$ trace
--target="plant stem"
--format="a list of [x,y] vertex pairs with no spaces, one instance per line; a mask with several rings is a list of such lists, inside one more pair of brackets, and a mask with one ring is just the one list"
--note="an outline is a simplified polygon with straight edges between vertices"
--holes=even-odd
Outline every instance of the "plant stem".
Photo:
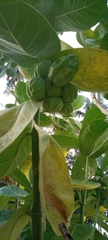
[[91,237],[90,236],[90,240],[93,240],[94,238],[95,231],[96,227],[97,219],[99,211],[100,203],[100,191],[101,190],[97,189],[97,197],[96,210],[94,220],[94,224]]
[[[84,190],[82,194],[82,199],[81,212],[81,224],[84,224],[84,216],[86,203],[87,191],[88,190]],[[85,176],[85,182],[88,181],[88,176],[89,166],[88,157],[86,157],[86,163]]]
[[[38,133],[34,127],[33,126],[32,135],[32,161],[33,179],[33,195],[32,212],[32,239],[35,240],[43,240],[43,236],[42,221],[42,215],[40,199],[40,195],[38,186],[39,184],[39,167],[38,169],[39,161],[39,138]],[[39,117],[40,119],[39,113],[39,109],[34,118],[35,123],[38,125],[39,125]]]

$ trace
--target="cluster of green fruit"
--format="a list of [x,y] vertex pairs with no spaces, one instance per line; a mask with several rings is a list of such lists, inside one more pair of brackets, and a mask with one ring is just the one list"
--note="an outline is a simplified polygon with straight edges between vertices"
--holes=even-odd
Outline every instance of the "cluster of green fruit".
[[67,56],[63,56],[52,63],[52,61],[50,60],[45,60],[39,63],[39,64],[36,69],[36,77],[33,77],[29,82],[28,80],[27,88],[27,92],[31,99],[36,101],[40,101],[43,100],[43,110],[46,112],[54,113],[52,112],[58,112],[62,114],[68,114],[72,113],[73,109],[72,103],[77,97],[77,90],[70,82],[75,75],[78,69],[79,63],[78,65],[78,60],[74,54],[71,54]]

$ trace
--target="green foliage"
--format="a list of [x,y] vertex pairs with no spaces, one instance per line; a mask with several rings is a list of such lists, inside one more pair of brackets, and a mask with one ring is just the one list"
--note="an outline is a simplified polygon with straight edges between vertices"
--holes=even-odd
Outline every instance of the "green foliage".
[[[59,179],[63,172],[58,156],[65,154],[70,173],[72,173],[70,186],[72,190],[71,194],[74,198],[73,213],[70,222],[69,230],[74,240],[82,240],[102,240],[106,239],[99,231],[95,229],[96,223],[108,232],[108,227],[106,223],[108,219],[104,212],[108,206],[108,176],[105,175],[108,170],[108,122],[106,116],[95,106],[89,110],[81,121],[75,119],[75,111],[78,110],[86,104],[84,96],[79,95],[79,89],[100,92],[102,91],[105,97],[108,91],[108,72],[107,68],[108,56],[108,8],[106,0],[91,0],[84,1],[64,0],[60,1],[54,0],[47,2],[44,0],[30,1],[22,0],[0,0],[0,9],[1,13],[0,22],[0,77],[7,75],[8,81],[16,78],[17,84],[15,80],[11,93],[15,98],[15,104],[7,104],[6,109],[0,112],[0,173],[1,183],[6,182],[8,186],[1,186],[0,191],[0,239],[7,240],[16,240],[19,235],[21,240],[34,240],[36,239],[43,240],[43,234],[45,240],[61,240],[63,236],[57,236],[53,230],[58,219],[52,220],[56,213],[61,211],[61,202],[62,204],[62,215],[67,212],[68,206],[67,195],[63,193],[64,185],[68,190],[68,185],[64,182],[64,178]],[[80,49],[73,49],[68,45],[59,40],[58,34],[64,31],[76,31],[77,41],[84,47]],[[44,178],[47,184],[52,184],[52,173],[55,169],[50,170],[49,166],[56,159],[57,168],[58,185],[50,191],[49,187],[44,190],[44,181],[40,180]],[[48,217],[52,225],[50,225],[47,219],[43,221],[44,229],[46,224],[46,231],[42,233],[42,220],[41,203],[43,209],[46,203],[44,202],[43,197],[47,193],[47,203],[48,209],[53,208],[54,214],[49,213]],[[32,152],[32,166],[28,168],[27,176],[21,171],[20,166]],[[52,127],[52,138],[40,128],[44,128]],[[59,151],[50,148],[51,140],[49,139],[53,139]],[[50,162],[43,167],[42,162],[45,160],[46,153],[48,153],[46,160]],[[40,201],[39,187],[43,194]],[[94,31],[89,29],[98,23]],[[23,70],[23,77],[19,72],[21,66]],[[68,154],[71,148],[74,154]],[[45,175],[45,168],[47,171],[47,178]],[[29,97],[26,91],[26,86],[29,93]],[[39,168],[41,168],[41,176],[39,173]],[[62,187],[60,192],[60,183]]]

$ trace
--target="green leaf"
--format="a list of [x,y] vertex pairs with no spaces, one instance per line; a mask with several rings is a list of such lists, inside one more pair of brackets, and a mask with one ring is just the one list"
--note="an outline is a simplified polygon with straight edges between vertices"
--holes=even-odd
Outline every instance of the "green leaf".
[[[4,211],[5,210],[1,211],[0,212],[0,226],[1,226],[7,222],[13,214],[15,211],[16,210],[8,210]],[[6,198],[6,197],[5,196],[5,198]]]
[[21,232],[22,230],[25,226],[30,220],[30,216],[29,218],[28,214],[30,210],[30,205],[24,205],[24,206],[18,209],[12,216],[2,227],[1,225],[0,232],[0,238],[4,240],[11,240],[9,239],[13,240],[17,239],[17,238]]
[[82,180],[84,181],[80,180],[76,180],[72,179],[72,186],[75,188],[87,190],[89,190],[97,188],[100,186],[100,183],[89,181]]
[[73,239],[78,240],[82,240],[80,239],[87,240],[88,240],[89,236],[90,237],[92,230],[92,226],[79,224],[75,226],[72,232]]
[[106,33],[103,38],[100,45],[100,49],[102,49],[108,51],[108,33]]
[[[72,170],[72,179],[83,180],[85,180],[86,162],[86,157],[83,155],[82,155],[78,157],[77,158],[74,163]],[[88,159],[89,168],[88,171],[88,178],[92,178],[90,177],[94,176],[95,173],[97,168],[97,163],[95,159],[89,158]]]
[[44,15],[51,24],[53,26],[54,26],[55,20],[55,5],[53,0],[51,0],[46,3],[46,0],[36,0],[28,1],[30,0],[26,1],[28,0],[22,0],[25,2],[26,4],[26,2],[32,6],[37,10],[43,15]]
[[29,100],[29,98],[26,92],[26,83],[19,81],[21,82],[19,82],[15,85],[14,92],[14,96],[15,96],[18,103],[20,104]]
[[93,0],[83,1],[79,1],[69,0],[68,2],[65,0],[55,0],[56,15],[56,19],[55,26],[56,31],[82,31],[87,30],[96,24],[102,17],[106,8],[107,2],[106,0],[100,1],[102,0],[96,0],[98,1]]
[[106,118],[105,114],[103,114],[100,110],[100,109],[95,106],[93,107],[87,111],[87,112],[82,122],[82,127],[83,127],[87,124],[95,120],[103,120],[101,119],[105,120]]
[[106,221],[101,218],[101,214],[98,214],[97,222],[99,225],[100,226],[107,232],[108,232],[108,225],[104,222]]
[[44,240],[63,240],[63,237],[61,236],[57,236],[53,230],[50,224],[46,218],[46,231],[44,231]]
[[108,6],[107,6],[104,14],[100,21],[99,25],[98,26],[98,30],[101,37],[103,37],[108,31]]
[[79,139],[77,138],[64,135],[52,135],[52,136],[62,148],[66,148],[68,150],[72,148],[74,148],[78,149],[79,147]]
[[1,145],[0,152],[1,152],[5,150],[20,134],[32,120],[36,112],[41,105],[42,104],[41,102],[37,102],[30,100],[26,102],[25,103],[18,106],[13,107],[9,109],[4,110],[0,112],[0,136],[1,134],[0,143],[0,147]]
[[77,32],[76,35],[78,41],[82,46],[87,47],[91,47],[91,44],[85,40],[90,39],[94,40],[95,39],[96,41],[94,32],[90,29],[88,30],[81,32]]
[[46,116],[44,113],[40,113],[40,126],[42,127],[46,127],[51,125],[52,123],[52,121],[50,116]]
[[22,0],[16,1],[12,1],[8,0],[4,2],[3,0],[0,0],[1,11],[0,24],[0,34],[1,38],[0,51],[6,54],[16,62],[20,65],[26,68],[29,67],[29,68],[37,64],[38,61],[45,58],[51,54],[60,51],[60,43],[59,39],[57,35],[52,27],[42,14],[41,14],[34,8],[25,2],[21,1]]
[[24,189],[31,190],[31,186],[30,183],[26,177],[20,170],[20,169],[17,168],[13,170],[14,171],[10,173],[9,176],[18,183],[24,187],[26,188]]
[[25,227],[21,233],[21,240],[32,240],[32,230],[30,226],[25,226]]
[[[108,147],[108,129],[107,129],[100,135],[102,136],[99,136],[97,140],[94,144],[93,148],[90,155],[92,155],[102,148],[102,147],[106,142]],[[106,149],[107,151],[107,148]]]
[[1,188],[0,189],[0,194],[4,195],[2,196],[16,197],[22,198],[28,196],[29,195],[28,192],[27,192],[24,190],[16,186],[5,186]]
[[[96,157],[100,156],[108,147],[108,143],[106,141],[106,144],[102,144],[104,145],[97,151],[92,152],[93,149],[95,144],[96,144],[98,140],[101,136],[106,129],[107,131],[108,125],[105,121],[101,120],[95,120],[91,122],[90,122],[84,126],[80,132],[79,138],[80,150],[83,155],[89,155],[87,156],[91,155],[93,158]],[[95,156],[94,154],[95,152]]]
[[100,167],[103,172],[107,171],[108,169],[108,154],[105,155],[107,156],[100,158],[97,159],[97,160]]
[[105,238],[96,228],[94,236],[94,240],[106,240],[106,236]]
[[31,151],[31,136],[29,135],[28,134],[27,130],[24,130],[18,138],[6,149],[0,154],[0,178],[4,177],[2,176],[7,176],[9,174],[15,169],[27,158]]
[[75,111],[83,106],[85,101],[85,97],[80,95],[77,97],[78,98],[74,100],[72,104],[73,106],[73,111]]
[[8,202],[10,198],[11,197],[7,197],[2,195],[0,197],[0,211],[4,209]]

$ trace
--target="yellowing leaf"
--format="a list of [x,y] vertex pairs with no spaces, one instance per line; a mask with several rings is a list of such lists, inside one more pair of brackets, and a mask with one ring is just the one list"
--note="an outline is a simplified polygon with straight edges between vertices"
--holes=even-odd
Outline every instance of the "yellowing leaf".
[[79,61],[79,68],[76,74],[72,80],[71,81],[71,82],[77,89],[85,91],[96,92],[108,92],[108,51],[103,50],[94,48],[78,48],[74,49],[69,49],[61,52],[54,55],[50,58],[53,62],[54,61],[62,56],[64,56],[70,54],[75,54]]
[[67,152],[66,148],[61,148],[62,151],[65,158],[67,156]]
[[100,183],[99,183],[88,181],[76,180],[72,179],[72,185],[74,188],[85,189],[87,190],[94,189],[100,186]]
[[28,159],[26,159],[22,162],[20,166],[20,170],[22,171],[29,181],[29,170],[31,166],[32,162],[32,155],[30,155],[26,158]]
[[44,214],[45,214],[49,221],[52,227],[57,235],[61,235],[61,233],[59,229],[59,223],[63,222],[68,226],[70,218],[74,209],[74,199],[73,190],[70,177],[68,171],[68,167],[67,167],[65,158],[60,147],[51,136],[50,136],[42,130],[37,127],[35,123],[34,125],[38,132],[39,136],[40,144],[39,142],[40,148],[40,155],[39,174],[40,178],[39,181],[39,185],[41,201]]
[[76,87],[77,88],[81,90],[95,92],[108,92],[108,66],[107,68],[108,62],[108,51],[100,50],[101,49],[85,48],[73,49],[72,52],[78,57],[79,63],[79,67],[78,71],[72,80],[71,83],[75,85]]
[[103,213],[104,212],[106,211],[106,208],[102,206],[100,206],[99,211]]

